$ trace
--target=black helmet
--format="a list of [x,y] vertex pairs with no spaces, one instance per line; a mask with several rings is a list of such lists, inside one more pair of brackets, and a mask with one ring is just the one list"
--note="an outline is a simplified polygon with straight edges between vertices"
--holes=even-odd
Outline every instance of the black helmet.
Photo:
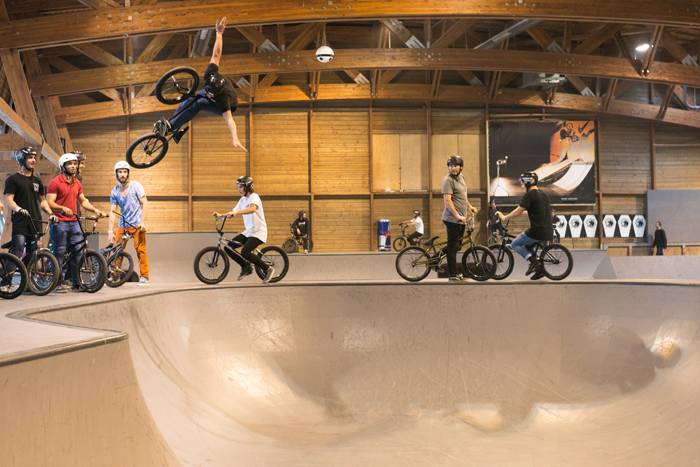
[[305,211],[301,210],[303,211],[299,211],[298,216],[300,219],[305,213]]
[[413,213],[414,215],[418,216],[420,215],[420,211],[418,210],[414,210]]
[[204,89],[207,93],[211,93],[215,96],[223,93],[225,80],[224,76],[218,73],[213,73],[209,78],[205,84]]
[[450,164],[457,165],[458,165],[463,168],[464,164],[463,159],[459,156],[451,156],[447,161],[448,168]]
[[534,172],[529,171],[522,174],[521,175],[519,179],[521,182],[525,184],[526,188],[537,185],[538,181],[538,175]]
[[20,149],[15,152],[15,159],[19,165],[26,167],[25,162],[26,157],[32,155],[37,156],[37,153],[35,149],[31,147],[26,147],[21,149]]
[[78,160],[78,162],[85,161],[87,160],[86,155],[81,151],[73,151],[73,155],[74,154],[77,156]]
[[254,182],[252,178],[248,176],[242,176],[237,179],[237,182],[236,182],[238,186],[243,185],[249,190],[249,189],[253,188],[254,184]]

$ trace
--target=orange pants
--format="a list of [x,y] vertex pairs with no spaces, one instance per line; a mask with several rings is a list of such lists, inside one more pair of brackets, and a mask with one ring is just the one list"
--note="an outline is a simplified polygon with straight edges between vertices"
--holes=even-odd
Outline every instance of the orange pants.
[[136,228],[130,228],[126,229],[119,227],[116,232],[116,237],[115,241],[120,242],[124,234],[127,233],[133,236],[135,247],[139,261],[140,275],[142,277],[150,278],[149,271],[148,260],[146,250],[146,232],[140,230]]

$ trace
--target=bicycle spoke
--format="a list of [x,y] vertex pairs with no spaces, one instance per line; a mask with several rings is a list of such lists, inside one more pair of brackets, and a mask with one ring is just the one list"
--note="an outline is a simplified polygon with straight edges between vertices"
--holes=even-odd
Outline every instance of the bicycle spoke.
[[199,261],[199,270],[206,279],[215,280],[221,276],[225,268],[225,262],[219,258],[221,255],[216,251],[212,251],[202,255]]

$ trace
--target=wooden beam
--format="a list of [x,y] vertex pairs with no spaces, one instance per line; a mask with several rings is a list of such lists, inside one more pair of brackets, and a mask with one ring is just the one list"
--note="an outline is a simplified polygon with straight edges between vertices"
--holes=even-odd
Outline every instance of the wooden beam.
[[132,8],[134,6],[138,6],[151,5],[156,4],[158,0],[132,0],[131,4]]
[[78,2],[84,5],[93,10],[99,10],[111,8],[119,8],[123,6],[112,0],[78,0]]
[[607,111],[609,107],[611,101],[612,101],[618,81],[617,79],[611,79],[605,97],[603,100],[603,111]]
[[[189,48],[186,44],[179,44],[171,51],[166,60],[173,60],[179,58],[181,58],[183,54],[186,54]],[[136,95],[135,97],[139,98],[146,97],[150,96],[154,91],[157,83],[150,83],[143,86]]]
[[673,37],[668,30],[662,32],[661,39],[659,46],[663,48],[679,62],[689,65],[697,65],[697,63],[678,40]]
[[[323,64],[317,61],[314,50],[303,50],[292,53],[290,49],[282,55],[278,53],[238,54],[221,57],[220,72],[225,75],[269,74],[261,82],[260,87],[268,87],[282,73],[306,73],[317,70],[328,71],[340,71],[348,69],[371,70],[375,69],[452,70],[480,69],[488,71],[578,74],[589,76],[627,80],[641,80],[637,70],[624,59],[613,57],[590,56],[507,50],[479,50],[450,48],[437,51],[420,51],[424,56],[418,57],[416,49],[345,49],[330,62]],[[166,61],[95,69],[31,79],[30,83],[33,94],[39,96],[81,93],[114,87],[153,83],[165,72],[175,66],[189,66],[203,70],[209,63],[209,57],[191,59]],[[658,62],[647,77],[646,81],[700,87],[700,76],[695,68],[677,64]]]
[[4,134],[0,135],[0,151],[15,151],[24,147],[28,146],[28,144],[24,138],[17,134],[14,133],[10,134]]
[[259,49],[264,52],[280,52],[280,49],[266,37],[255,27],[238,27],[237,30],[253,44]]
[[458,74],[467,81],[470,85],[477,86],[484,86],[484,83],[472,72],[468,70],[457,70]]
[[635,86],[638,82],[634,81],[619,81],[615,89],[614,98],[618,98],[620,97]]
[[[62,144],[64,152],[72,152],[74,148],[73,147],[71,138],[68,130],[66,126],[56,124],[57,126],[59,136],[59,140],[63,142]],[[51,67],[46,59],[39,60],[41,75],[48,75],[52,74]],[[53,110],[61,107],[60,99],[57,97],[50,97],[49,100],[53,114]],[[53,117],[55,122],[55,113]]]
[[[316,23],[310,25],[291,42],[287,48],[286,52],[301,51],[307,47],[316,37],[323,27],[324,23]],[[280,75],[275,73],[270,73],[260,81],[259,86],[263,87],[267,87],[273,84]],[[239,73],[242,74],[261,74],[259,73]],[[291,62],[287,61],[287,65],[291,65]],[[277,62],[281,64],[285,62]],[[315,57],[315,51],[314,53],[314,59]],[[292,58],[288,56],[287,58]]]
[[13,129],[14,132],[19,135],[32,145],[38,147],[42,147],[41,153],[52,162],[57,165],[60,155],[47,144],[45,144],[40,133],[36,131],[32,128],[15,112],[11,108],[4,100],[0,100],[0,120],[4,122]]
[[149,44],[143,51],[135,62],[135,64],[152,62],[160,52],[167,44],[173,36],[173,34],[162,34],[154,37]]
[[576,47],[573,51],[574,54],[580,54],[587,55],[591,53],[606,41],[611,38],[624,27],[624,24],[611,23],[613,24],[608,24],[595,33],[588,39]]
[[[62,152],[62,146],[57,126],[55,120],[51,103],[48,97],[36,96],[34,99],[43,132],[44,138],[52,148]],[[22,53],[28,76],[41,76],[42,74],[39,62],[35,51],[27,51]]]
[[14,103],[15,108],[23,121],[33,130],[38,133],[40,129],[34,106],[19,54],[16,50],[0,50],[0,57],[3,64],[6,77]]
[[657,115],[657,119],[663,120],[668,110],[669,105],[673,96],[673,92],[675,87],[674,85],[668,85],[667,89]]
[[642,62],[640,72],[643,76],[647,76],[650,72],[650,68],[656,54],[657,48],[663,32],[664,26],[656,26],[653,31],[649,46]]
[[631,62],[635,61],[634,60],[630,52],[626,42],[624,38],[619,31],[613,36],[620,52],[621,56]]
[[[51,56],[46,58],[49,64],[53,66],[59,70],[65,72],[79,71],[81,70],[63,59],[59,57],[55,57]],[[117,90],[113,89],[105,89],[97,92],[99,92],[112,100],[121,100],[121,94]]]
[[417,38],[397,19],[386,19],[381,21],[388,30],[395,34],[398,39],[409,48],[425,48],[425,45]]
[[471,19],[460,19],[435,41],[431,45],[432,49],[446,48],[451,46],[454,42],[464,34],[466,30],[470,28],[477,20]]
[[99,63],[108,67],[125,65],[125,62],[98,46],[92,43],[83,43],[79,44],[72,44],[72,47],[87,56]]
[[284,24],[278,24],[277,26],[278,44],[278,48],[281,52],[286,50],[286,42],[285,29]]
[[[181,2],[164,2],[160,8],[128,7],[110,7],[98,14],[93,11],[70,13],[14,21],[0,27],[0,47],[25,49],[43,47],[53,44],[63,44],[142,34],[212,28],[214,18],[225,16],[231,19],[230,27],[287,22],[352,21],[381,18],[434,17],[474,17],[486,14],[491,18],[508,18],[515,19],[536,17],[545,20],[571,20],[591,22],[612,22],[634,24],[661,24],[669,26],[696,27],[700,25],[700,18],[689,14],[687,10],[691,5],[686,2],[637,2],[632,6],[626,2],[579,2],[573,9],[569,0],[553,0],[549,2],[531,4],[504,2],[500,0],[479,0],[467,2],[460,0],[443,0],[437,5],[432,2],[416,2],[412,0],[360,0],[321,8],[320,4],[310,7],[308,3],[289,0],[263,0],[255,2],[214,3],[189,0]],[[132,20],[114,21],[131,16]],[[95,0],[84,0],[94,4]]]

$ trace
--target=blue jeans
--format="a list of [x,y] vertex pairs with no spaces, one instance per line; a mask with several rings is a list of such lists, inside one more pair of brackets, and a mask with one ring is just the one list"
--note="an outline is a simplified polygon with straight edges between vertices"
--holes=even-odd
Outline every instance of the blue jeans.
[[656,249],[656,255],[659,256],[663,256],[663,248],[659,246],[657,246]]
[[[12,235],[9,253],[21,259],[22,252],[26,250],[26,254],[23,261],[26,267],[31,256],[38,248],[38,236],[34,235]],[[12,274],[9,274],[4,277],[0,283],[0,286],[10,285],[11,283]],[[8,261],[5,264],[5,270],[9,273],[14,273],[15,269],[15,264]]]
[[511,246],[514,251],[527,260],[532,254],[532,253],[529,247],[530,246],[538,242],[540,240],[533,239],[524,234],[523,232],[512,241]]
[[169,121],[171,127],[173,131],[178,130],[182,126],[193,119],[201,110],[211,113],[218,116],[223,116],[222,112],[214,102],[205,97],[207,93],[203,90],[196,92],[196,96],[201,96],[204,98],[199,98],[193,97],[188,99],[178,106],[177,113],[195,99],[196,101],[180,114]]
[[[83,236],[78,221],[65,221],[50,226],[50,237],[53,247],[53,253],[57,260],[59,271],[63,272],[63,263],[66,250],[68,246],[83,241]],[[82,256],[82,252],[79,254],[75,254],[80,246],[79,244],[72,248],[74,256],[70,264],[71,270],[72,285],[76,287],[79,286],[77,267]]]

